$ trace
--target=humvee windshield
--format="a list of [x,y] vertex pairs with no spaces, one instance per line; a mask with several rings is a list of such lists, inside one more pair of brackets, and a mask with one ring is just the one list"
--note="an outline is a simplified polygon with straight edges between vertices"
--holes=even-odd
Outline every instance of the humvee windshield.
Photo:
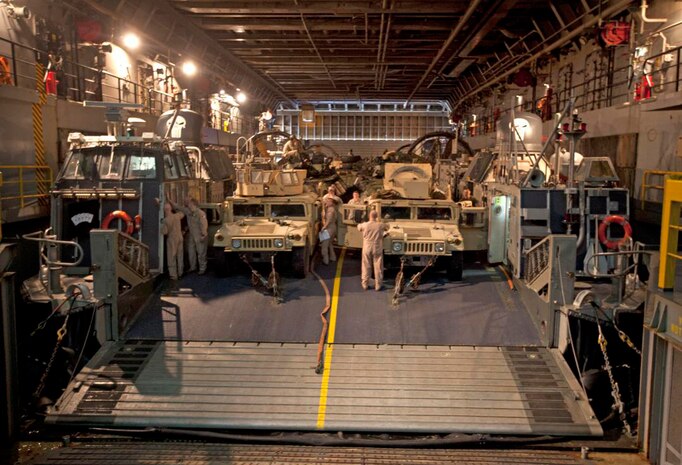
[[233,204],[233,216],[238,217],[261,217],[265,216],[265,210],[263,204]]
[[381,206],[381,215],[383,219],[392,220],[409,220],[411,216],[410,212],[411,208],[408,206]]
[[453,216],[452,215],[452,211],[450,207],[417,207],[417,220],[451,220]]
[[306,217],[304,204],[271,204],[271,217]]

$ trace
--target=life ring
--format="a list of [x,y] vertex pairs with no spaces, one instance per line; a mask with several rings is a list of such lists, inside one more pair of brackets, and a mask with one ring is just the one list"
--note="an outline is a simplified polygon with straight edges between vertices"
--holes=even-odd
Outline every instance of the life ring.
[[[616,215],[609,215],[600,224],[598,230],[598,238],[601,243],[605,245],[608,249],[617,250],[620,246],[625,244],[629,240],[632,235],[632,228],[628,221],[624,217]],[[619,224],[624,229],[624,236],[617,240],[608,240],[607,233],[608,226],[613,223]]]
[[132,218],[125,211],[119,210],[115,210],[107,215],[103,220],[101,225],[102,229],[108,229],[111,222],[116,219],[121,219],[125,224],[125,234],[132,235],[135,229],[135,225]]
[[4,56],[0,56],[0,84],[5,85],[12,85],[13,83],[12,75],[11,70],[9,64],[7,60]]

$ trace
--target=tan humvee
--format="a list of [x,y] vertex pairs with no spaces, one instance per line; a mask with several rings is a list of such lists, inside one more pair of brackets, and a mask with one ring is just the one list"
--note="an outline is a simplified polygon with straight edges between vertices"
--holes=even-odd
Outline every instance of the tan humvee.
[[304,277],[308,272],[317,237],[317,224],[320,220],[319,203],[317,194],[305,191],[304,185],[306,170],[288,169],[262,169],[252,166],[243,166],[236,169],[237,185],[234,196],[228,197],[223,204],[223,224],[215,234],[213,243],[215,247],[223,248],[226,269],[233,268],[238,255],[245,254],[250,262],[269,261],[274,253],[280,262],[288,257],[294,276]]
[[387,163],[385,167],[384,190],[380,197],[394,197],[392,198],[367,198],[362,205],[343,205],[338,240],[347,247],[362,248],[362,239],[356,225],[367,220],[369,210],[376,210],[382,221],[388,225],[388,231],[384,241],[384,251],[386,266],[399,265],[401,258],[405,260],[407,265],[425,266],[430,260],[437,258],[444,265],[451,280],[461,280],[462,276],[464,242],[458,226],[461,207],[444,193],[440,193],[442,198],[438,198],[432,184],[432,169],[430,164],[396,163]]

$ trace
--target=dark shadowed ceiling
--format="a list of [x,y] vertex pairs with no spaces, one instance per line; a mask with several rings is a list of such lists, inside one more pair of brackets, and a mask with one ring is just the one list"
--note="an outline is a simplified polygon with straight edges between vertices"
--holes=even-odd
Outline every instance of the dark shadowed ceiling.
[[306,0],[275,1],[270,0],[170,0],[172,5],[222,46],[293,100],[372,99],[411,99],[416,100],[457,99],[560,40],[563,47],[571,46],[571,38],[565,39],[570,32],[592,33],[585,23],[605,12],[607,3],[596,0],[561,0],[547,1],[483,0],[461,1],[373,0],[318,1]]
[[515,77],[522,68],[533,68],[538,60],[580,46],[581,42],[595,36],[595,27],[603,20],[625,14],[634,0],[433,0],[63,0],[79,12],[84,5],[113,19],[120,30],[131,29],[142,35],[145,42],[175,60],[193,59],[198,61],[203,74],[218,86],[221,82],[247,91],[251,98],[262,103],[293,105],[306,101],[351,100],[447,101],[454,107],[464,100],[480,95],[501,80]]

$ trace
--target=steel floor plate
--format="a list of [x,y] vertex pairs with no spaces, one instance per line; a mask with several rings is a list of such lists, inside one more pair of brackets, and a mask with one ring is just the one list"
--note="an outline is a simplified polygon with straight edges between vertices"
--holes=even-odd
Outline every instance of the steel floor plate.
[[[360,284],[360,263],[356,254],[349,254],[336,266],[317,266],[318,270],[331,292],[338,283],[338,307],[336,311],[336,342],[371,344],[418,344],[441,345],[514,346],[538,345],[540,341],[535,328],[517,293],[510,290],[500,271],[494,268],[471,265],[466,268],[462,282],[449,282],[442,273],[432,273],[424,277],[418,291],[408,291],[400,298],[397,306],[392,304],[393,281],[390,274],[385,280],[386,290],[379,292],[362,290]],[[313,343],[318,340],[321,328],[320,313],[325,305],[325,295],[319,282],[311,277],[299,280],[284,277],[284,303],[276,304],[272,297],[253,289],[247,276],[240,275],[224,278],[209,275],[199,276],[194,274],[181,279],[181,292],[170,295],[157,294],[127,333],[127,338],[159,340],[285,342]],[[408,270],[408,278],[417,270]]]
[[543,348],[513,348],[449,346],[361,345],[333,344],[327,349],[324,375],[315,374],[317,346],[304,344],[147,341],[130,340],[107,347],[79,374],[47,418],[47,422],[134,427],[148,426],[293,430],[465,433],[595,436],[601,435],[601,430],[580,390],[557,353]]
[[240,465],[287,465],[291,464],[308,465],[342,464],[347,465],[441,465],[594,465],[593,461],[580,459],[575,452],[537,450],[473,449],[428,449],[424,450],[401,448],[392,449],[355,447],[272,446],[169,442],[126,442],[76,443],[70,447],[54,450],[30,462],[30,465],[99,465],[180,464],[203,465],[217,464]]

